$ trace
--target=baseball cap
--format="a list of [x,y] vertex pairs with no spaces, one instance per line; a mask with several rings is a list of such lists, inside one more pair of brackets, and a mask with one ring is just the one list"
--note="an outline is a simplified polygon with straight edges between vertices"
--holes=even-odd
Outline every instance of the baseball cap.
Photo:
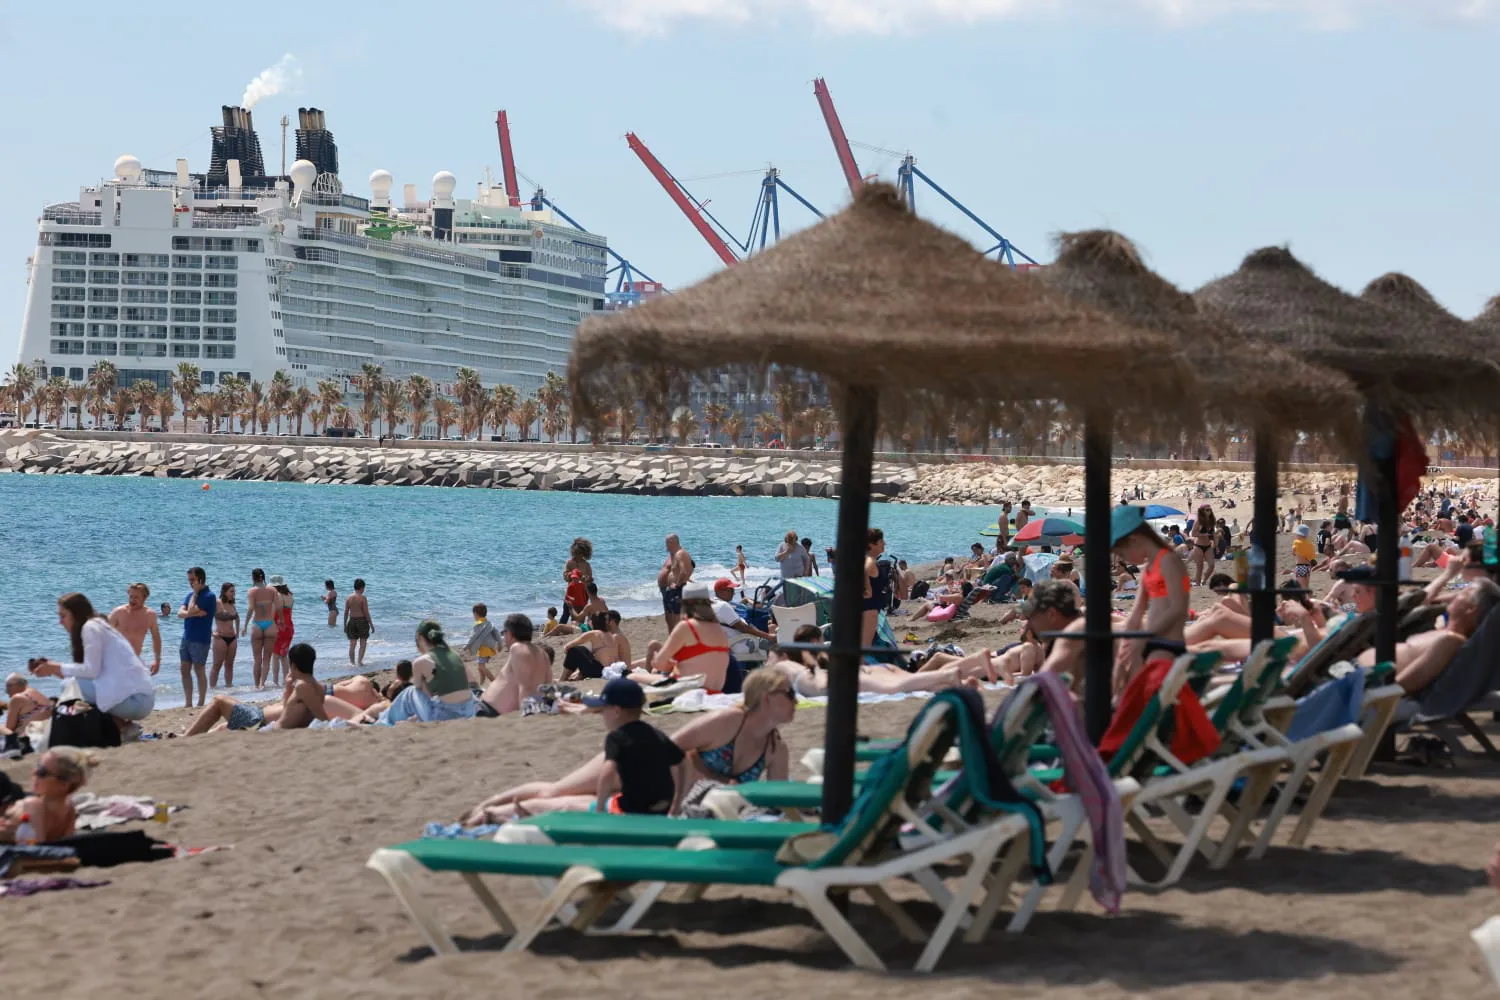
[[1123,538],[1146,524],[1143,508],[1129,505],[1122,505],[1114,508],[1111,513],[1111,546],[1117,545]]
[[721,577],[714,582],[713,587],[714,591],[725,590],[734,590],[735,584],[733,580],[727,577]]
[[612,706],[627,709],[637,709],[643,706],[645,698],[643,689],[637,682],[625,677],[619,677],[608,681],[604,686],[599,696],[586,696],[582,698],[583,705],[593,708]]

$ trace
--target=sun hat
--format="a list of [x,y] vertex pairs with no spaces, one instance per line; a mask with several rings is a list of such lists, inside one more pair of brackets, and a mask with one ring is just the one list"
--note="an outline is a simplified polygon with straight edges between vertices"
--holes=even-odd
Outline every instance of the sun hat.
[[581,701],[586,707],[596,708],[611,706],[626,709],[637,709],[643,706],[645,698],[643,688],[635,681],[624,676],[607,681],[599,696],[584,696]]
[[1122,505],[1114,508],[1111,513],[1111,546],[1117,545],[1123,538],[1146,524],[1143,508],[1129,505]]
[[1298,524],[1294,530],[1294,534],[1296,537],[1303,538],[1309,537],[1310,533],[1310,527],[1306,524]]
[[708,584],[694,581],[687,584],[682,588],[682,601],[694,600],[710,601],[712,597],[712,592]]
[[285,578],[281,575],[277,574],[270,577],[267,584],[271,587],[287,586]]

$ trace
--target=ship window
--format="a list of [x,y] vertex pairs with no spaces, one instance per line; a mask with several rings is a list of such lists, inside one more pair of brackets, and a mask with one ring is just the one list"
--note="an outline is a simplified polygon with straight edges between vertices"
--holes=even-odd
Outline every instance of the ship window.
[[84,372],[82,368],[70,368],[68,374],[69,380],[80,381],[84,378]]
[[87,331],[89,337],[107,337],[112,338],[116,336],[117,326],[112,323],[89,323]]
[[95,266],[107,266],[112,267],[119,266],[120,262],[120,255],[117,253],[96,253],[89,254],[91,264]]
[[239,378],[244,381],[248,381],[252,378],[249,372],[239,372]]
[[82,251],[53,251],[53,264],[60,266],[81,266],[87,264],[87,254]]
[[120,280],[120,272],[112,270],[94,270],[89,272],[89,283],[94,284],[118,284]]
[[200,372],[200,383],[203,385],[213,385],[215,382],[215,374],[210,370],[204,370]]
[[145,288],[126,288],[121,301],[129,303],[165,304],[168,300],[168,293],[165,289]]
[[52,301],[57,302],[66,302],[83,301],[85,298],[85,289],[81,288],[65,287],[54,287],[52,290]]
[[195,305],[200,303],[202,299],[202,293],[194,290],[174,290],[171,294],[171,302],[174,304],[182,304]]
[[205,359],[212,359],[233,360],[235,357],[235,345],[204,344],[203,349]]
[[83,305],[62,304],[54,304],[51,308],[51,317],[59,319],[84,319],[85,309]]
[[114,342],[102,341],[88,341],[87,354],[94,356],[112,356],[116,355],[118,347]]
[[88,318],[93,319],[100,319],[113,320],[118,318],[118,306],[109,306],[93,305],[88,308]]
[[53,269],[53,282],[56,284],[83,284],[86,279],[86,272],[82,270],[70,269]]
[[84,324],[76,322],[53,322],[51,325],[51,332],[53,336],[80,336],[83,334]]
[[172,275],[172,285],[180,287],[183,286],[201,286],[203,275],[190,272],[174,272]]
[[238,268],[238,259],[231,255],[209,255],[205,257],[205,268],[209,269],[226,270],[233,270]]
[[[237,293],[232,291],[210,291],[204,294],[203,300],[206,304],[213,305],[228,305],[232,306],[237,304]],[[275,318],[274,312],[272,317]]]
[[109,248],[111,244],[111,234],[55,233],[56,243],[61,246],[99,248]]
[[200,321],[201,315],[201,310],[194,308],[173,308],[171,317],[174,322],[190,322],[195,323]]
[[84,352],[84,341],[54,340],[51,343],[51,353],[62,355],[73,354],[82,355]]
[[237,286],[237,274],[209,274],[204,276],[203,284],[208,287],[232,288]]
[[168,284],[168,272],[148,271],[136,271],[126,270],[123,275],[123,283],[127,285],[164,286]]
[[200,328],[196,326],[173,326],[171,332],[171,338],[175,341],[195,341],[200,339]]
[[97,287],[88,289],[88,301],[93,302],[116,302],[119,298],[119,291],[115,288]]
[[178,254],[172,256],[172,266],[176,268],[202,268],[202,255],[195,255]]
[[237,310],[233,309],[204,309],[204,321],[212,323],[234,323],[237,319]]
[[231,326],[205,326],[203,330],[203,339],[209,341],[236,341],[236,328]]
[[149,268],[164,268],[168,266],[169,256],[164,254],[124,254],[124,266],[128,267]]
[[198,358],[200,355],[200,348],[198,344],[175,343],[171,345],[171,356],[175,358]]
[[123,310],[123,319],[131,321],[146,322],[158,322],[166,320],[168,311],[165,307],[147,306],[126,306]]

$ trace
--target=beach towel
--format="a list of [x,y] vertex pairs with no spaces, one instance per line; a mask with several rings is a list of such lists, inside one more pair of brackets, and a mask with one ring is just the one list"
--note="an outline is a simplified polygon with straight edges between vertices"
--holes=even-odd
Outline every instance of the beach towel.
[[42,878],[19,878],[0,882],[0,896],[10,896],[25,897],[44,892],[98,887],[111,884],[108,880],[99,881],[78,879],[69,877],[44,877]]
[[484,824],[466,827],[458,823],[443,823],[434,821],[426,824],[421,834],[422,839],[492,839],[501,828],[500,824]]
[[[101,829],[131,821],[155,819],[157,803],[150,796],[99,795],[89,792],[77,792],[72,797],[72,803],[77,814],[76,829],[84,831]],[[184,806],[168,806],[168,813],[180,812]]]
[[17,875],[27,871],[54,871],[79,867],[79,863],[75,849],[52,844],[42,845],[7,845],[0,848],[0,878]]
[[1110,914],[1117,913],[1127,880],[1123,809],[1109,774],[1099,754],[1090,743],[1080,721],[1076,703],[1061,675],[1053,671],[1035,674],[1024,683],[1038,683],[1046,704],[1068,784],[1080,797],[1090,825],[1094,856],[1090,877],[1090,890],[1096,901]]
[[[1150,699],[1160,688],[1173,664],[1171,658],[1159,657],[1146,663],[1131,681],[1121,696],[1109,726],[1098,748],[1100,756],[1107,760],[1117,751],[1130,734]],[[1173,725],[1169,751],[1183,763],[1189,765],[1213,753],[1221,741],[1221,736],[1190,687],[1183,686],[1173,708]]]
[[1298,701],[1295,715],[1286,733],[1287,739],[1294,742],[1353,723],[1358,723],[1362,717],[1365,673],[1362,669],[1351,669],[1341,677],[1328,681]]

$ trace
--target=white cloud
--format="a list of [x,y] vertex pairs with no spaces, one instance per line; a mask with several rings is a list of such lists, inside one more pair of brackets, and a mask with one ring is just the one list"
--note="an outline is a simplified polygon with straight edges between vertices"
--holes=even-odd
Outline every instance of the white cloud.
[[633,34],[659,34],[681,22],[696,21],[743,25],[754,20],[809,17],[819,29],[836,33],[885,34],[914,32],[933,25],[978,23],[1063,13],[1104,14],[1135,13],[1173,24],[1199,23],[1235,13],[1289,14],[1309,26],[1326,29],[1348,28],[1368,16],[1391,13],[1481,21],[1500,13],[1500,0],[573,0],[608,25]]

